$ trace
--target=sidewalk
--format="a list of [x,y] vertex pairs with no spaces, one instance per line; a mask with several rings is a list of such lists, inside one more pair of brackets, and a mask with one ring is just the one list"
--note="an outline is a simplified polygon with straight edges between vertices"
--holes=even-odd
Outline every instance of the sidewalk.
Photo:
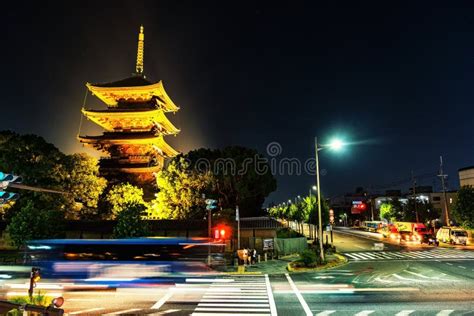
[[[281,274],[288,273],[287,267],[289,262],[294,261],[300,257],[297,255],[292,255],[288,256],[282,257],[280,259],[276,259],[265,261],[251,265],[245,265],[245,273],[264,274]],[[228,265],[230,266],[220,267],[219,270],[220,272],[231,273],[237,273],[237,266]]]

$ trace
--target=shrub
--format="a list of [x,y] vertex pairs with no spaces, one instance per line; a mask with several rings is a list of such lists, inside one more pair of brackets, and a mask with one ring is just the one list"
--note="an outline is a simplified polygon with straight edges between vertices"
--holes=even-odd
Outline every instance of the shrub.
[[304,251],[300,253],[300,257],[299,261],[306,267],[313,267],[317,265],[317,258],[318,258],[315,252],[311,250],[304,250]]

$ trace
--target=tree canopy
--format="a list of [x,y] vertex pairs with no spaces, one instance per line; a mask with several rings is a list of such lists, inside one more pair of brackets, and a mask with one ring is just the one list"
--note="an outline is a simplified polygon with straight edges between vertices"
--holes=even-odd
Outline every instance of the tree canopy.
[[62,235],[63,231],[62,226],[64,215],[61,211],[38,207],[34,202],[30,200],[17,212],[13,216],[7,228],[7,230],[15,246],[20,247],[24,245],[26,241],[36,239],[41,239],[59,237]]
[[143,190],[129,183],[122,183],[113,186],[106,194],[105,199],[107,203],[107,209],[111,212],[107,215],[109,219],[114,219],[124,210],[131,205],[143,205],[146,209],[146,204],[143,199]]
[[147,236],[148,232],[148,228],[147,224],[143,219],[146,215],[146,205],[139,203],[128,203],[123,205],[123,209],[117,214],[116,218],[117,222],[113,232],[114,237],[117,238],[142,237]]
[[464,186],[460,188],[457,194],[457,198],[452,209],[452,213],[454,218],[458,223],[467,228],[474,229],[474,187],[470,186]]
[[157,176],[157,184],[159,191],[156,198],[151,204],[149,215],[151,218],[164,219],[202,219],[206,215],[205,208],[205,202],[201,194],[208,194],[213,191],[212,187],[215,183],[215,179],[211,173],[207,171],[201,172],[190,168],[190,164],[182,155],[171,161]]

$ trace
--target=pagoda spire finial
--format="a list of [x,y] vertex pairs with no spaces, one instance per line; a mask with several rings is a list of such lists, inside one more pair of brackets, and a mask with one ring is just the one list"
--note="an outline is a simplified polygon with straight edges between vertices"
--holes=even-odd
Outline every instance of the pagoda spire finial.
[[137,58],[136,63],[136,72],[139,76],[143,74],[144,66],[144,28],[142,24],[140,27],[140,32],[138,38]]

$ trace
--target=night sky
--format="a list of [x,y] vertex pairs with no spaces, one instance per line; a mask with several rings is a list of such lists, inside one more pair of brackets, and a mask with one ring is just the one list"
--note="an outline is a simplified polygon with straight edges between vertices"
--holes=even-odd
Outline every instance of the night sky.
[[[150,80],[163,80],[168,94],[182,109],[170,118],[182,131],[177,137],[167,137],[168,141],[183,153],[200,146],[214,148],[229,145],[245,145],[265,153],[269,142],[278,142],[284,150],[280,156],[306,160],[314,154],[313,136],[317,136],[325,143],[335,134],[354,144],[340,154],[321,151],[322,191],[328,197],[351,191],[360,186],[375,189],[394,187],[407,188],[411,171],[420,176],[418,183],[439,187],[439,181],[433,176],[438,170],[439,156],[443,154],[450,190],[458,187],[457,169],[474,164],[473,130],[474,74],[474,2],[457,2],[410,1],[344,2],[333,1],[298,3],[290,1],[287,6],[276,6],[274,2],[147,1],[104,1],[22,2],[8,1],[2,8],[2,118],[2,129],[39,134],[67,153],[86,150],[76,141],[87,82],[109,82],[130,76],[135,69],[137,34],[141,23],[145,28],[145,73]],[[313,175],[278,176],[278,190],[267,200],[278,202],[306,193],[315,180]],[[84,121],[81,134],[93,134],[99,131],[89,122]],[[87,108],[100,105],[89,95]]]

